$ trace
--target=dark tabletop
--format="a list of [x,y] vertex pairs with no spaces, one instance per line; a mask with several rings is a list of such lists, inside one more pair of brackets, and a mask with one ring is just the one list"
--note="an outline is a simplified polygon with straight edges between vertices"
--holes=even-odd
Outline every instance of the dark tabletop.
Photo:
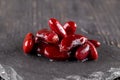
[[[0,64],[8,65],[9,66],[13,67],[20,76],[25,80],[52,80],[56,77],[64,77],[70,75],[86,75],[95,71],[103,71],[107,70],[111,67],[120,67],[120,0],[0,0]],[[89,37],[89,39],[95,39],[101,42],[102,44],[100,48],[98,48],[99,56],[99,57],[98,61],[90,61],[82,63],[80,62],[75,61],[67,62],[51,62],[47,59],[43,57],[29,56],[23,54],[22,47],[22,43],[25,35],[29,32],[31,32],[35,34],[39,29],[44,28],[49,28],[48,25],[48,19],[52,17],[56,18],[63,24],[70,20],[75,21],[78,25],[76,34],[77,33],[79,33],[85,35]]]

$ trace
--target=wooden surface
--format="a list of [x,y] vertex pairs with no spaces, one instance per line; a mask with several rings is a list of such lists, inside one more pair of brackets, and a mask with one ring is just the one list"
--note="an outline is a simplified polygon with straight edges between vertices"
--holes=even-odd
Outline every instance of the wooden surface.
[[[90,73],[94,71],[101,70],[105,70],[109,68],[110,67],[119,67],[120,65],[119,60],[120,62],[119,56],[120,58],[120,0],[0,0],[0,63],[3,64],[11,66],[25,79],[23,80],[53,80],[54,77],[64,77],[64,76],[72,74],[76,74],[81,75]],[[83,34],[87,36],[91,39],[95,39],[99,40],[102,44],[102,46],[98,49],[99,53],[99,60],[96,62],[88,62],[84,63],[76,62],[50,62],[45,58],[41,57],[29,56],[25,56],[21,48],[22,46],[22,42],[26,33],[31,32],[36,33],[39,29],[44,28],[49,28],[48,25],[48,19],[52,17],[56,18],[63,24],[70,20],[72,20],[76,22],[78,26],[77,31],[77,33]],[[72,70],[73,68],[74,66],[74,70]]]

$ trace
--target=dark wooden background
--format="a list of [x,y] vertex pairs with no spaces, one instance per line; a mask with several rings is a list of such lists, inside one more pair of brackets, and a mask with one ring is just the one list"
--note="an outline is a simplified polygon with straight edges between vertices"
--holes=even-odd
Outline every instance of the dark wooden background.
[[[17,72],[20,76],[24,78],[24,80],[53,80],[55,76],[56,77],[65,77],[65,76],[74,74],[75,75],[86,75],[89,73],[100,70],[101,71],[107,70],[111,67],[120,67],[120,14],[120,0],[0,0],[0,63],[6,65],[13,67]],[[83,34],[87,36],[91,39],[95,39],[99,40],[102,44],[102,45],[98,50],[100,56],[99,57],[98,61],[91,61],[83,63],[79,62],[51,62],[47,59],[42,57],[28,56],[24,55],[22,49],[22,43],[25,35],[29,32],[33,32],[34,34],[40,29],[44,27],[45,28],[49,28],[48,25],[48,19],[52,17],[56,18],[63,24],[67,21],[72,20],[76,22],[78,26],[77,31],[77,33]]]

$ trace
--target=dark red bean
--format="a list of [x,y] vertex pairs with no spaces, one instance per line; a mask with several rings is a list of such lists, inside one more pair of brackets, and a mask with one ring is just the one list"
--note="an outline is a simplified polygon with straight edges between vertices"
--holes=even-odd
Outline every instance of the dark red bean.
[[102,44],[98,41],[94,40],[89,40],[95,47],[98,47]]
[[81,35],[73,34],[75,35],[68,35],[67,37],[63,38],[60,44],[60,51],[68,51],[72,49],[74,47],[78,46],[79,45],[83,45],[87,40],[87,38]]
[[23,44],[23,50],[26,54],[34,52],[40,54],[44,55],[45,56],[50,59],[55,60],[65,60],[69,59],[71,60],[75,59],[75,60],[77,59],[82,61],[88,59],[96,60],[98,59],[98,55],[97,51],[95,47],[99,47],[100,46],[100,42],[99,42],[95,40],[88,40],[85,36],[77,34],[75,34],[76,28],[77,26],[75,22],[71,21],[67,22],[64,26],[61,25],[59,21],[54,18],[51,18],[49,21],[49,25],[52,31],[47,30],[49,29],[44,29],[40,30],[37,32],[35,38],[34,35],[32,33],[28,33],[25,38]]
[[90,45],[90,51],[89,58],[93,60],[97,60],[98,58],[98,53],[94,45],[89,41],[85,42]]
[[77,50],[75,54],[75,56],[78,60],[82,60],[81,61],[86,59],[88,56],[90,48],[89,44],[85,44],[81,46],[77,49]]
[[44,41],[44,35],[50,31],[47,29],[43,29],[39,30],[36,34],[35,41],[35,43],[41,43],[39,42]]
[[67,60],[69,57],[69,53],[67,52],[60,52],[60,51],[58,46],[48,46],[50,47],[46,47],[44,53],[45,56],[50,59],[55,60],[61,60],[59,61]]
[[52,31],[53,30],[56,34],[57,32],[58,36],[62,38],[67,36],[67,35],[61,24],[60,25],[59,21],[53,18],[52,17],[49,21],[49,25]]
[[23,44],[23,49],[24,53],[28,54],[29,53],[32,51],[35,43],[34,35],[31,33],[29,33],[25,36]]
[[66,23],[65,24],[63,27],[67,34],[67,35],[71,35],[75,33],[76,29],[77,26],[75,22],[71,21],[70,21]]
[[46,35],[46,39],[45,37],[46,42],[51,43],[58,43],[59,42],[59,38],[57,34],[53,32],[48,33]]
[[36,48],[37,46],[37,49],[36,50],[38,54],[44,55],[44,50],[48,45],[49,47],[49,44],[41,41],[41,43],[37,44]]
[[51,31],[49,31],[45,29],[41,30],[39,30],[36,34],[36,40],[35,38],[36,43],[39,43],[41,41],[45,41],[49,43],[57,43],[59,40],[59,38],[57,34]]

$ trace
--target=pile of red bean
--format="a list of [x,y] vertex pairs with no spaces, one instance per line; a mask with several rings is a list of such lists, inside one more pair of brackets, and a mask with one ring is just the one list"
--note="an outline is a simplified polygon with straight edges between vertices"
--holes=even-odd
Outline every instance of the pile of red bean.
[[75,34],[75,33],[77,26],[75,22],[71,21],[67,22],[64,26],[61,25],[59,21],[54,18],[51,18],[48,22],[51,30],[45,29],[40,30],[36,33],[35,37],[32,33],[28,33],[25,37],[23,44],[23,49],[24,53],[29,54],[31,53],[40,54],[50,59],[55,60],[66,60],[73,59],[73,58],[81,61],[90,60],[97,60],[98,58],[98,54],[96,48],[100,46],[100,42],[99,42],[95,40],[90,40],[86,37],[80,34]]

